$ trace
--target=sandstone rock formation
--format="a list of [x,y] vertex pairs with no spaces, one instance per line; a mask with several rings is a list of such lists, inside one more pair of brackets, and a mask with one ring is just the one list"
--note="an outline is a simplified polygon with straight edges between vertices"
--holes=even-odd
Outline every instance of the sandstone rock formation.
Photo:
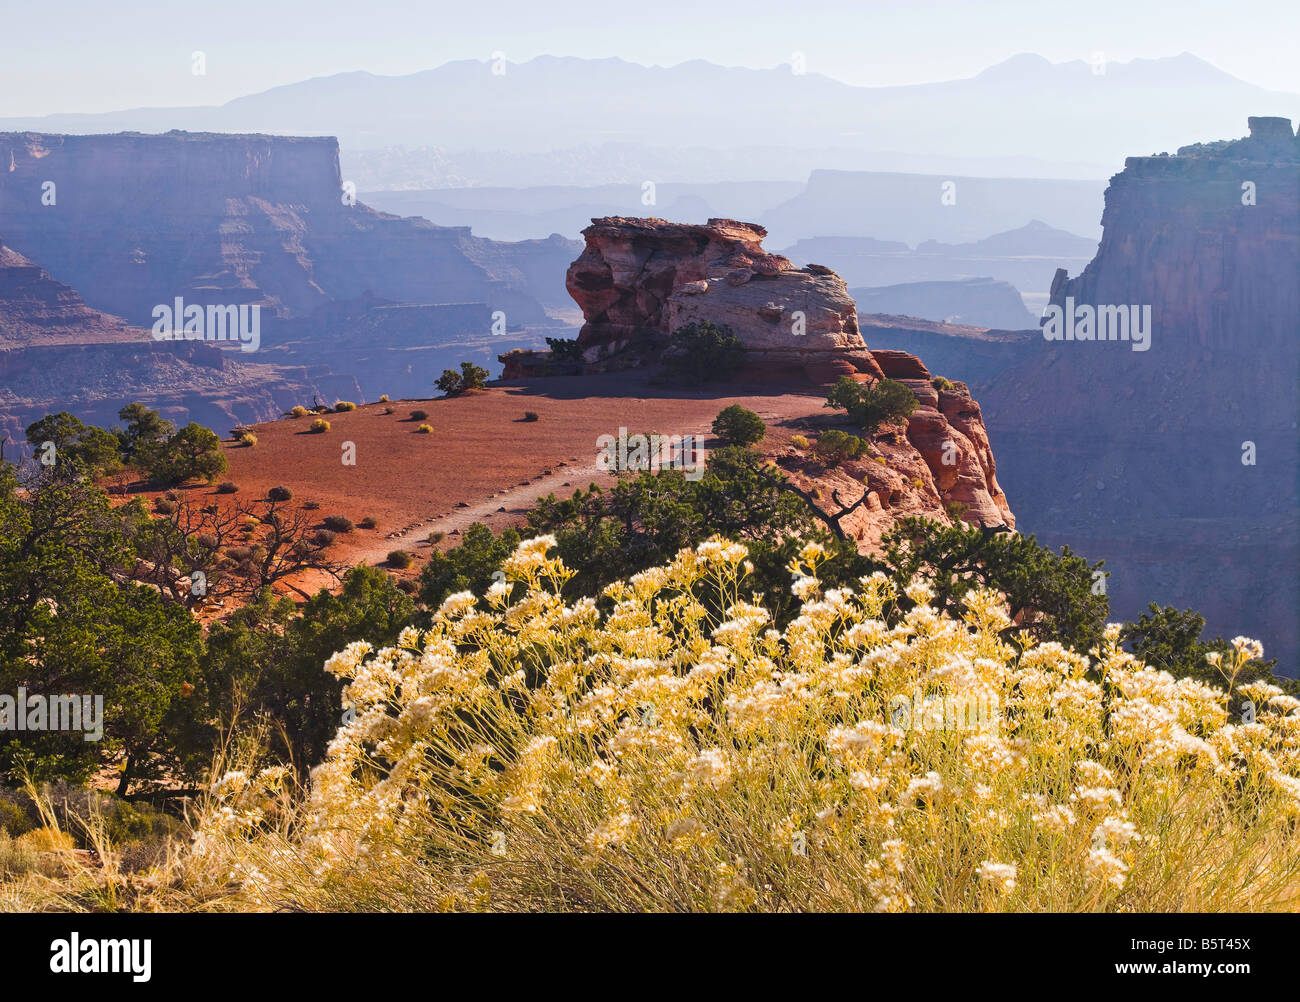
[[[996,476],[996,466],[979,407],[962,383],[936,389],[933,376],[920,359],[903,350],[869,350],[860,333],[856,307],[839,276],[819,264],[796,269],[783,257],[763,250],[763,227],[731,220],[711,219],[704,226],[616,217],[597,219],[584,232],[586,248],[568,270],[567,286],[587,319],[578,337],[588,373],[648,364],[658,357],[673,330],[699,320],[729,327],[746,347],[742,379],[772,380],[817,394],[842,375],[869,383],[890,377],[909,387],[920,402],[901,436],[887,429],[872,441],[884,465],[873,460],[851,461],[829,471],[790,452],[783,459],[796,484],[828,496],[822,510],[840,518],[841,528],[869,549],[900,516],[923,515],[946,523],[957,517],[978,525],[1015,527],[1015,520]],[[555,368],[545,352],[501,355],[507,380]]]
[[849,373],[880,379],[880,373],[858,332],[856,308],[842,280],[828,269],[813,266],[796,270],[786,258],[764,251],[761,241],[767,232],[760,226],[726,219],[710,219],[706,225],[679,224],[657,219],[610,217],[595,220],[584,232],[585,251],[569,268],[565,284],[586,318],[578,338],[588,362],[611,367],[645,363],[680,326],[702,319],[729,326],[747,347],[747,363],[754,372],[785,379],[805,376],[821,383]]

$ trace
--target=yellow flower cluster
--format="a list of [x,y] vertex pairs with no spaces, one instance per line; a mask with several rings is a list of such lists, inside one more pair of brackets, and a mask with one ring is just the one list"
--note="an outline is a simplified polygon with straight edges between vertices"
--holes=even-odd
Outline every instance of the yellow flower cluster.
[[[280,852],[293,857],[278,889],[259,885],[259,897],[307,906],[522,909],[791,910],[1213,909],[1295,907],[1300,893],[1300,851],[1290,833],[1300,815],[1300,721],[1295,700],[1262,683],[1249,693],[1260,709],[1251,723],[1232,724],[1225,692],[1149,668],[1118,648],[1116,627],[1088,654],[1003,634],[1011,624],[1001,595],[972,590],[962,620],[939,614],[923,581],[907,587],[914,609],[885,621],[894,593],[883,575],[864,578],[853,588],[825,589],[817,574],[826,552],[810,544],[790,566],[801,611],[782,631],[745,587],[747,550],[715,539],[605,590],[603,600],[566,603],[559,590],[572,573],[550,554],[555,540],[542,536],[522,543],[503,569],[522,589],[494,585],[482,606],[469,592],[447,598],[427,631],[408,631],[389,649],[354,643],[326,665],[346,681],[345,704],[356,711],[339,731]],[[922,726],[891,711],[900,695],[996,709],[996,719]],[[256,783],[228,776],[223,787],[236,801]],[[249,831],[249,807],[241,801],[224,817]],[[258,855],[258,879],[274,881],[265,850]],[[1231,657],[1244,660],[1257,645],[1242,638]]]

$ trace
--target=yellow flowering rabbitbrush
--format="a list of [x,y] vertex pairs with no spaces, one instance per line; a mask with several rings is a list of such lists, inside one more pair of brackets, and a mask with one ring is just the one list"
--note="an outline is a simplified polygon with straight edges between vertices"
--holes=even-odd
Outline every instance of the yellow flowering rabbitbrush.
[[[1255,721],[1232,723],[1224,691],[1152,669],[1120,649],[1115,625],[1097,650],[1082,653],[1013,633],[1002,595],[973,589],[961,620],[938,613],[922,580],[906,589],[916,607],[899,614],[890,581],[877,573],[848,588],[824,588],[817,572],[827,554],[809,544],[791,566],[800,612],[782,631],[747,588],[746,547],[717,538],[605,590],[602,601],[560,597],[570,575],[546,535],[522,542],[487,595],[452,594],[425,631],[408,630],[388,649],[353,643],[325,666],[347,682],[348,722],[339,729],[293,825],[255,824],[258,778],[226,780],[225,812],[209,811],[196,852],[228,852],[249,893],[268,906],[616,910],[1123,910],[1296,908],[1300,901],[1300,722],[1293,699],[1257,683]],[[891,698],[916,693],[997,707],[994,727],[900,727],[889,712]],[[1258,646],[1241,637],[1228,660],[1244,661]]]

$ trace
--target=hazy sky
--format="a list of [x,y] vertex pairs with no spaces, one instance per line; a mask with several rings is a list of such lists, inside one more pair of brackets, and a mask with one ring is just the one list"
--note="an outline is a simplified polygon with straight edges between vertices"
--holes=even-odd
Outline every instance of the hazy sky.
[[[0,46],[0,116],[103,111],[142,106],[212,104],[305,78],[358,69],[383,74],[410,73],[456,59],[487,59],[497,50],[514,62],[542,54],[613,57],[666,66],[696,57],[728,66],[771,67],[802,51],[808,71],[870,86],[962,78],[1018,52],[1037,52],[1054,61],[1087,58],[1099,51],[1113,62],[1191,52],[1250,83],[1300,94],[1300,3],[1295,0],[1180,0],[832,0],[752,0],[724,5],[691,0],[490,0],[450,3],[409,0],[127,0],[115,3],[102,0],[18,0],[6,6]],[[198,49],[206,55],[207,75],[191,74],[191,54]]]

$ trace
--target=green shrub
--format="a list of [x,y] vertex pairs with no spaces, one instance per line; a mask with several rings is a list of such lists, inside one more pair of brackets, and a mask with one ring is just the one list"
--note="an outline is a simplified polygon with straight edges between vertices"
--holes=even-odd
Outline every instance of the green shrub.
[[461,369],[459,373],[451,369],[446,369],[435,384],[448,397],[458,395],[470,390],[480,389],[484,388],[489,374],[487,370],[471,362],[461,362]]
[[400,549],[388,552],[387,559],[390,565],[402,569],[410,568],[413,562],[413,556],[408,552]]
[[917,409],[918,401],[908,386],[894,380],[885,379],[870,387],[857,382],[850,377],[844,376],[835,384],[824,406],[845,409],[853,421],[870,434],[875,432],[881,424],[899,421],[911,415]]
[[378,522],[376,518],[372,516],[365,516],[358,524],[360,528],[368,530],[375,530],[378,526]]
[[445,532],[441,531],[436,531],[428,533],[427,540],[430,545],[438,545],[445,537]]
[[809,449],[810,445],[808,438],[797,433],[796,435],[792,436],[791,443],[794,448],[803,451]]
[[351,519],[341,515],[331,515],[326,517],[322,520],[322,524],[328,529],[337,533],[347,533],[353,531],[354,525]]
[[674,332],[662,357],[663,370],[670,380],[677,383],[702,383],[730,379],[743,362],[745,351],[741,340],[726,325],[716,326],[707,321],[689,323]]
[[766,427],[760,416],[738,404],[733,404],[722,410],[715,419],[712,425],[712,432],[721,438],[726,444],[742,446],[752,445],[765,437]]
[[936,389],[942,391],[950,391],[954,389],[954,384],[949,380],[941,376],[937,376],[932,379],[932,386]]
[[229,467],[219,438],[215,432],[195,422],[191,422],[165,440],[141,446],[137,456],[140,466],[155,483],[178,484],[198,478],[210,481]]
[[835,429],[829,429],[820,435],[813,452],[823,464],[829,467],[838,465],[846,460],[860,457],[866,448],[866,442],[860,437]]

